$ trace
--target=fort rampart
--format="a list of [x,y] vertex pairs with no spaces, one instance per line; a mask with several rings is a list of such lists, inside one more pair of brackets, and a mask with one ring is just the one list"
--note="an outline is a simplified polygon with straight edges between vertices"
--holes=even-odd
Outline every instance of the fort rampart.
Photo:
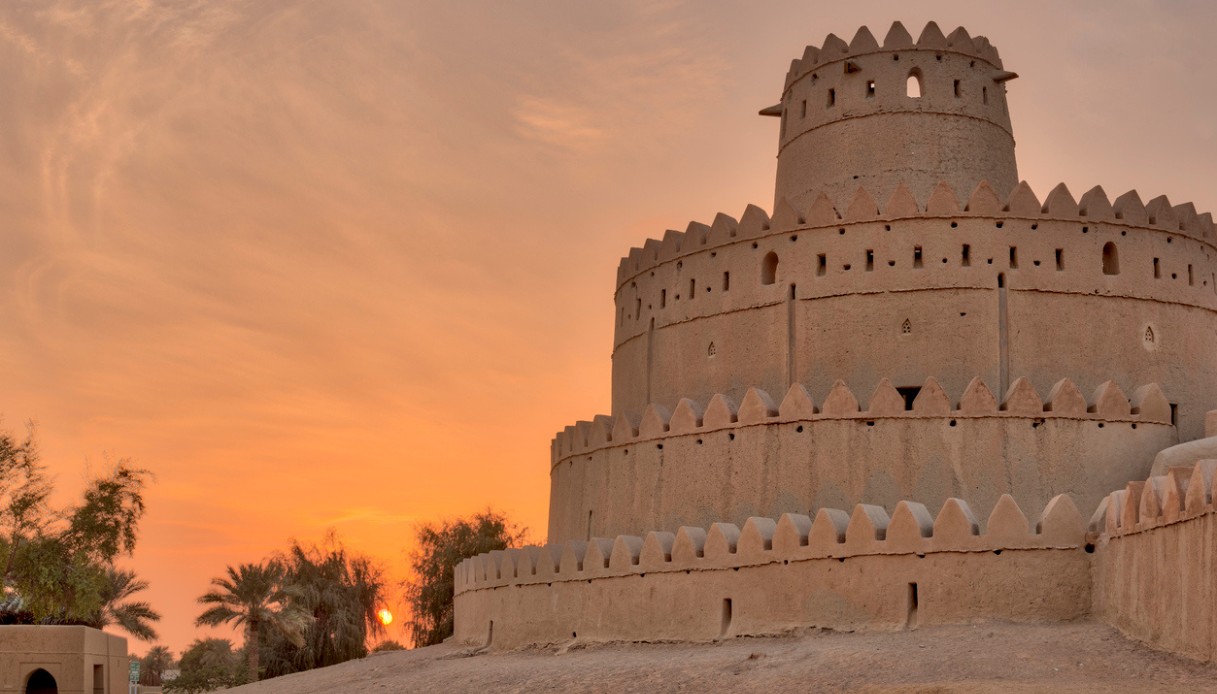
[[795,382],[824,393],[839,379],[866,393],[886,377],[898,388],[917,387],[930,376],[957,394],[977,375],[1003,394],[1017,374],[1042,393],[1066,376],[1088,393],[1110,378],[1128,392],[1141,383],[1157,382],[1172,399],[1181,441],[1201,436],[1210,393],[1217,389],[1217,363],[1202,357],[1217,336],[1217,249],[1211,215],[1158,197],[1144,205],[1134,191],[1112,201],[1097,187],[1076,200],[1062,184],[1042,202],[1023,184],[1002,200],[984,183],[961,206],[948,186],[940,185],[923,205],[902,187],[880,208],[863,188],[841,216],[823,195],[806,211],[780,206],[773,219],[751,206],[739,222],[721,213],[711,226],[695,224],[631,251],[618,270],[612,413],[639,415],[652,402],[674,409],[682,397],[704,402],[719,392],[739,401],[750,386],[781,394]]
[[1067,378],[1053,387],[1045,403],[1025,379],[1017,379],[1000,403],[980,379],[974,379],[956,401],[931,378],[908,400],[885,379],[864,404],[842,383],[835,384],[818,406],[806,389],[796,383],[779,404],[761,389],[749,389],[740,405],[721,393],[703,404],[684,398],[673,411],[651,404],[641,419],[600,417],[565,429],[552,442],[549,539],[555,541],[673,529],[685,523],[742,522],[749,516],[775,516],[827,506],[847,506],[861,498],[890,508],[901,499],[916,498],[935,506],[953,495],[989,506],[1004,492],[1041,506],[1058,493],[1070,493],[1086,508],[1093,508],[1110,489],[1148,474],[1155,452],[1176,442],[1168,401],[1155,384],[1135,389],[1131,402],[1114,383],[1105,383],[1087,399]]
[[1132,637],[1158,647],[1201,660],[1217,662],[1217,524],[1212,495],[1217,460],[1201,460],[1193,466],[1171,468],[1166,474],[1130,484],[1106,498],[1091,522],[1092,530],[1099,533],[1094,562],[1094,613]]
[[1030,523],[1010,496],[1001,497],[982,528],[965,502],[951,498],[934,518],[922,504],[901,501],[890,516],[879,506],[857,505],[852,512],[823,508],[814,517],[787,513],[777,520],[750,517],[743,527],[718,522],[707,528],[682,527],[677,530],[494,552],[461,562],[455,571],[457,640],[506,648],[536,643],[619,640],[705,640],[742,635],[776,634],[805,627],[893,630],[927,624],[956,623],[995,618],[1019,621],[1068,620],[1084,615],[1089,604],[1090,573],[1083,520],[1068,497],[1053,498],[1036,523]]

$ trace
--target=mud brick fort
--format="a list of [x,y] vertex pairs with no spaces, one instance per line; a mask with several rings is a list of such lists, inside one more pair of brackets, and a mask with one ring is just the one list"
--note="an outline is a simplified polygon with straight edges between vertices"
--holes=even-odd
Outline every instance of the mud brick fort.
[[813,627],[889,630],[994,619],[1024,621],[1100,619],[1153,646],[1217,661],[1217,540],[1212,492],[1217,456],[1217,335],[1217,240],[1211,214],[1133,191],[1113,196],[1097,186],[1078,195],[1061,184],[1042,197],[1019,179],[1007,102],[1011,73],[987,39],[929,24],[916,39],[897,22],[880,42],[863,26],[849,43],[833,35],[792,62],[778,103],[760,111],[780,121],[773,215],[750,205],[738,219],[723,214],[631,249],[619,266],[615,289],[612,411],[566,427],[552,442],[548,545],[496,552],[464,561],[456,572],[456,637],[464,642],[502,647],[581,640],[708,640]]

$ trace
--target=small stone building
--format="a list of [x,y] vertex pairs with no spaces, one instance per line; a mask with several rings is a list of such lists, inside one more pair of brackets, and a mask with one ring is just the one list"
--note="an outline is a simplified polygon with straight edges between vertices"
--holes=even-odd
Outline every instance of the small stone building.
[[85,626],[0,626],[0,692],[27,694],[123,694],[129,690],[129,662],[126,639]]

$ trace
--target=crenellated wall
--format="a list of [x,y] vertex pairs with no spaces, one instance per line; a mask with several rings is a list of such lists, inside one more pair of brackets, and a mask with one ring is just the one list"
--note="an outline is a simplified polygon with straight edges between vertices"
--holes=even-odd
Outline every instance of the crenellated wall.
[[852,512],[823,508],[814,517],[787,513],[777,520],[750,517],[741,528],[727,523],[662,532],[500,551],[465,560],[456,569],[456,639],[466,643],[506,648],[542,643],[620,640],[705,640],[744,635],[774,634],[803,627],[886,630],[996,619],[1023,621],[1071,620],[1085,614],[1089,605],[1090,565],[1084,546],[1084,522],[1068,496],[1055,497],[1033,525],[1009,495],[998,500],[983,530],[965,501],[949,499],[935,518],[921,503],[900,502],[891,517],[879,506],[857,505]]
[[1106,497],[1092,519],[1090,529],[1097,536],[1094,566],[1094,613],[1129,636],[1170,651],[1209,662],[1217,661],[1217,516],[1213,502],[1213,478],[1217,460],[1202,460],[1191,466],[1171,468],[1167,474],[1132,483]]
[[1157,196],[1145,205],[1134,191],[1111,201],[1097,186],[1078,200],[1061,184],[1042,203],[1024,183],[1003,200],[986,184],[979,185],[963,206],[944,183],[923,203],[901,186],[880,209],[863,188],[841,215],[823,195],[805,211],[782,205],[771,220],[759,208],[749,207],[739,222],[721,213],[710,226],[695,224],[631,251],[618,268],[613,362],[613,413],[639,415],[650,402],[673,408],[682,397],[704,401],[718,392],[739,400],[752,385],[778,394],[797,382],[823,393],[839,378],[865,393],[886,376],[898,387],[914,387],[933,375],[950,391],[961,392],[976,374],[1002,392],[1016,374],[1026,377],[1041,393],[1066,376],[1088,393],[1110,378],[1126,390],[1146,381],[1159,383],[1175,405],[1181,441],[1198,437],[1217,388],[1217,361],[1207,358],[1217,340],[1217,249],[1211,215]]
[[683,398],[673,411],[653,403],[640,419],[601,416],[560,431],[552,444],[549,538],[552,542],[662,530],[720,520],[740,522],[750,516],[770,516],[856,502],[859,498],[891,508],[902,498],[916,498],[934,506],[953,496],[987,506],[1007,492],[1036,505],[1065,492],[1092,509],[1109,490],[1148,473],[1155,453],[1176,441],[1167,399],[1155,384],[1135,389],[1131,402],[1115,383],[1106,382],[1087,399],[1067,378],[1055,385],[1044,402],[1027,380],[1017,379],[1000,402],[978,378],[955,400],[932,378],[915,393],[900,393],[885,379],[870,396],[864,409],[845,383],[837,382],[819,405],[802,385],[794,385],[779,404],[760,388],[749,389],[739,405],[721,393],[701,402]]

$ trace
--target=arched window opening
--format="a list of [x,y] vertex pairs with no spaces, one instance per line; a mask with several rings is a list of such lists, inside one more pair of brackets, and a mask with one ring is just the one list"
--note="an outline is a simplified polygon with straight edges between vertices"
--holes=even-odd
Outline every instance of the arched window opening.
[[44,669],[38,668],[30,676],[27,682],[25,689],[26,694],[57,694],[58,690],[56,680],[49,672]]
[[778,264],[778,255],[774,252],[769,252],[763,259],[761,275],[761,284],[766,285],[771,285],[775,283]]
[[912,330],[912,326],[909,319],[905,319],[901,327],[901,334],[911,334]]
[[1102,259],[1103,273],[1106,275],[1118,275],[1120,271],[1119,265],[1118,250],[1113,242],[1109,242],[1104,245],[1102,253]]
[[906,83],[906,96],[913,98],[920,98],[923,93],[922,77],[921,73],[918,69],[914,69],[909,74]]

